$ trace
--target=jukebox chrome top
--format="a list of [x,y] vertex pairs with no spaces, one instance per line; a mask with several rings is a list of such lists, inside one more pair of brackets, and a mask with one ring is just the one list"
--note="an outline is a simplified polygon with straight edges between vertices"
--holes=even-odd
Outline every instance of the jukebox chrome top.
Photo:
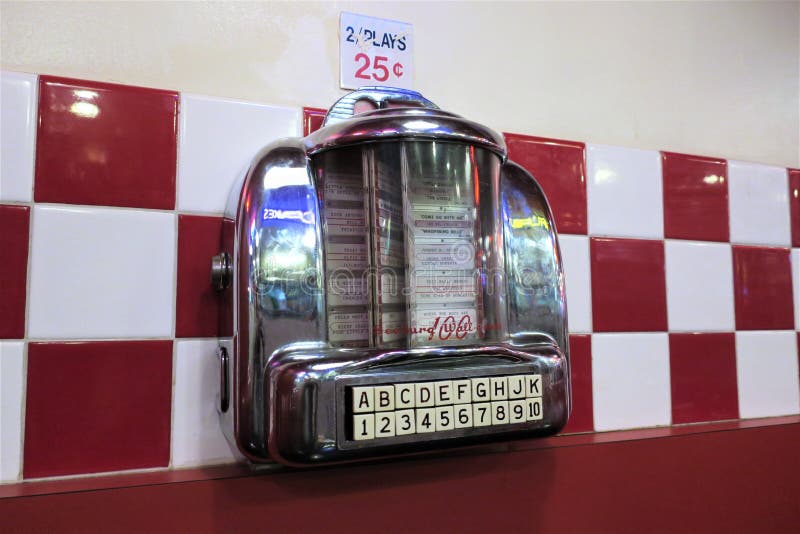
[[[555,433],[566,423],[570,408],[569,364],[563,271],[553,219],[541,189],[529,174],[506,159],[502,136],[481,125],[441,110],[416,92],[383,88],[366,88],[347,95],[333,106],[323,128],[305,138],[281,140],[260,151],[232,198],[227,218],[234,224],[214,265],[216,285],[234,293],[234,340],[232,357],[222,354],[223,414],[232,443],[251,461],[305,465],[362,459],[456,445]],[[376,110],[350,116],[364,99]]]

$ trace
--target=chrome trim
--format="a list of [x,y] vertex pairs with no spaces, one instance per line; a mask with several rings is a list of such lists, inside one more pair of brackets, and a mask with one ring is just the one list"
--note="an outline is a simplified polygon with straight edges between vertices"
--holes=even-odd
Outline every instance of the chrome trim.
[[505,161],[506,148],[503,136],[489,128],[451,113],[437,109],[421,108],[386,108],[359,114],[348,120],[334,123],[318,130],[304,139],[304,145],[309,155],[339,147],[361,143],[406,138],[459,142],[486,148],[497,154]]
[[[268,455],[266,449],[268,420],[264,402],[268,394],[264,381],[264,374],[271,355],[282,346],[300,341],[324,340],[326,336],[324,293],[319,285],[322,280],[322,259],[321,222],[314,179],[309,171],[307,156],[300,139],[286,139],[269,145],[258,154],[244,181],[235,223],[233,252],[234,264],[234,392],[235,431],[239,450],[252,461],[265,461]],[[303,205],[303,219],[291,218],[295,215],[267,214],[264,209],[279,209],[287,202]],[[258,225],[266,217],[271,217],[268,224]]]
[[433,109],[439,109],[436,105],[418,92],[406,89],[380,86],[366,86],[347,94],[341,98],[331,107],[326,116],[322,126],[326,126],[352,118],[355,114],[354,110],[356,102],[363,100],[367,100],[373,103],[377,109],[384,109],[391,105],[413,107],[421,107]]

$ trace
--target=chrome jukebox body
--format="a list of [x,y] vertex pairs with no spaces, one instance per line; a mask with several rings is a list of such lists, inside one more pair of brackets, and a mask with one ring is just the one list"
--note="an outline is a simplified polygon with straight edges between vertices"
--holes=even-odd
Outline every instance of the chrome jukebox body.
[[[223,419],[236,446],[250,461],[305,465],[362,459],[443,447],[555,433],[565,425],[571,406],[565,293],[560,254],[551,212],[540,187],[527,172],[507,160],[502,137],[488,128],[443,111],[417,93],[387,88],[366,88],[345,96],[331,108],[321,129],[305,138],[281,140],[262,149],[233,193],[226,217],[232,227],[214,267],[215,282],[226,291],[233,291],[234,338],[232,355],[221,351]],[[364,103],[373,110],[357,114],[352,111]]]

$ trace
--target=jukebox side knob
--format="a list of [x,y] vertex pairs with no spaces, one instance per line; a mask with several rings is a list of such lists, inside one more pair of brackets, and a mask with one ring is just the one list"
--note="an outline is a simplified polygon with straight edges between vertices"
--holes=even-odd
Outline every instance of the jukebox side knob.
[[221,291],[229,287],[232,280],[232,272],[230,255],[226,252],[222,252],[212,257],[211,262],[211,284],[216,290]]

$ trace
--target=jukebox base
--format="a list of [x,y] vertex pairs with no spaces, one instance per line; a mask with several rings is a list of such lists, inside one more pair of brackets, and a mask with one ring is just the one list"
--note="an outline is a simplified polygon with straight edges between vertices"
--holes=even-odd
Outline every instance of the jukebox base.
[[287,356],[284,365],[274,363],[270,382],[274,400],[270,418],[268,446],[270,457],[282,463],[297,465],[309,465],[402,453],[554,433],[561,429],[567,420],[568,372],[565,359],[555,345],[541,345],[529,351],[499,347],[455,349],[434,358],[417,354],[375,354],[354,359],[352,352],[322,357]]

